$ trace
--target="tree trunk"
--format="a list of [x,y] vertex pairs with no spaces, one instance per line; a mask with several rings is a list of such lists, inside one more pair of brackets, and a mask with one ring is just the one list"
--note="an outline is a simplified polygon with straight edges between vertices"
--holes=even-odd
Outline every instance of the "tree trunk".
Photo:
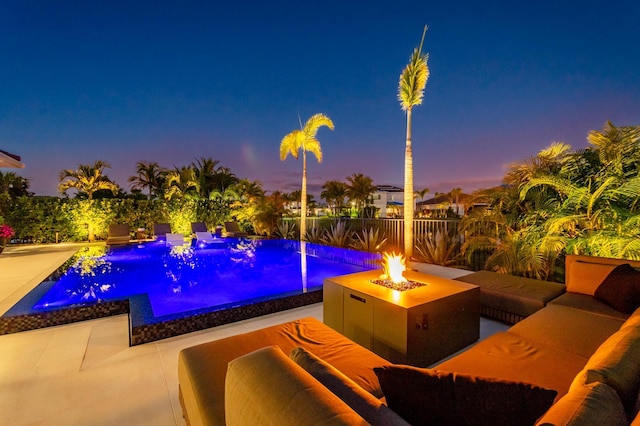
[[303,168],[302,183],[301,194],[300,229],[300,240],[305,242],[306,236],[306,222],[307,200],[307,182],[306,159],[306,152],[303,147],[302,151],[303,161]]
[[413,160],[412,156],[411,123],[412,111],[410,107],[407,111],[406,149],[405,147],[404,181],[404,250],[407,261],[411,260],[413,253],[413,241],[414,237],[413,222],[414,215],[413,182]]

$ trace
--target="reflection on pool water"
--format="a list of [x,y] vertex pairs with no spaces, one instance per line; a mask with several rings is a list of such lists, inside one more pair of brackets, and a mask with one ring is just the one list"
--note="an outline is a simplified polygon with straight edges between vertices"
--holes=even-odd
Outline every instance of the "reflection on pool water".
[[138,295],[147,295],[154,317],[174,315],[196,310],[245,305],[255,301],[298,294],[321,289],[324,278],[376,268],[379,255],[286,240],[250,240],[222,239],[215,243],[172,246],[159,242],[108,249],[104,247],[90,247],[80,250],[69,263],[68,268],[30,310],[40,312],[81,305],[125,299]]

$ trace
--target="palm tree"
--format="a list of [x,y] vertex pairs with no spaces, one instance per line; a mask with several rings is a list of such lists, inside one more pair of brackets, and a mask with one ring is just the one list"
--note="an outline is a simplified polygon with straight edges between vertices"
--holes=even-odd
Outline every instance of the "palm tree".
[[424,198],[430,191],[430,189],[425,187],[422,190],[414,191],[414,198],[417,197],[419,197],[422,203],[424,202]]
[[451,203],[452,205],[455,201],[456,209],[456,214],[459,215],[459,197],[462,193],[462,189],[460,188],[454,188],[450,191],[449,196],[450,194]]
[[344,205],[348,190],[347,186],[344,182],[333,180],[331,180],[324,183],[322,187],[321,198],[325,199],[329,205],[333,207],[334,211],[334,215],[339,216],[341,212]]
[[220,166],[216,169],[215,178],[215,185],[219,190],[224,192],[226,189],[238,183],[241,180],[227,167]]
[[[199,184],[199,195],[201,199],[209,199],[211,193],[214,189],[218,189],[216,186],[217,169],[216,168],[220,161],[209,158],[201,157],[191,164],[194,171],[195,177]],[[224,188],[220,188],[221,191],[224,191]]]
[[11,198],[16,198],[22,196],[27,196],[31,194],[28,190],[31,181],[27,178],[22,177],[13,172],[8,172],[4,173],[0,172],[0,194],[7,194]]
[[159,195],[162,185],[162,176],[165,171],[157,162],[152,162],[140,161],[136,163],[136,176],[132,176],[128,178],[128,182],[132,184],[130,189],[137,189],[141,190],[147,187],[149,191],[148,195],[150,200],[154,195]]
[[372,196],[376,191],[377,187],[373,185],[373,180],[368,176],[366,176],[361,173],[355,173],[347,178],[347,195],[351,202],[355,202],[361,212],[370,202]]
[[175,169],[167,173],[165,185],[165,199],[171,199],[175,197],[182,198],[187,197],[193,194],[198,194],[199,190],[199,183],[197,179],[193,167],[184,166],[183,167]]
[[83,164],[76,170],[67,169],[62,171],[59,176],[60,183],[59,190],[63,195],[69,189],[75,189],[80,193],[86,193],[89,200],[93,200],[93,195],[96,191],[104,189],[112,191],[115,194],[118,190],[118,185],[112,182],[104,173],[104,168],[110,168],[110,165],[104,161],[99,160],[91,165]]
[[413,183],[413,169],[412,144],[411,126],[412,110],[414,106],[422,104],[424,91],[429,75],[429,69],[427,64],[428,58],[428,54],[422,54],[422,48],[424,39],[427,29],[425,25],[420,46],[414,50],[409,63],[405,68],[400,77],[399,85],[398,96],[402,110],[406,112],[407,120],[404,174],[404,248],[406,258],[410,260],[413,252],[413,220],[414,216]]
[[314,154],[320,164],[322,160],[322,152],[320,143],[316,136],[318,129],[323,126],[326,126],[332,130],[334,129],[334,125],[330,118],[320,113],[318,113],[309,118],[303,127],[299,130],[295,130],[285,136],[282,140],[280,146],[280,158],[283,162],[289,154],[298,160],[299,151],[302,151],[303,166],[301,196],[301,209],[300,232],[301,240],[305,240],[306,230],[307,196],[307,177],[306,152],[308,151]]

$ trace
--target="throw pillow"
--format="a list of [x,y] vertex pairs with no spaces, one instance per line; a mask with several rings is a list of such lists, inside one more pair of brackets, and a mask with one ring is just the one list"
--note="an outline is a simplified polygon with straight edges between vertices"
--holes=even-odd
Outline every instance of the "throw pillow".
[[596,290],[594,296],[619,311],[628,314],[633,313],[640,305],[640,272],[636,270],[628,264],[621,264],[611,271]]
[[301,347],[297,347],[291,351],[290,358],[344,402],[370,424],[384,426],[409,426],[404,419],[371,394],[363,389],[337,369],[325,361]]
[[395,365],[373,369],[378,375],[388,406],[413,425],[431,424],[446,425],[531,425],[550,408],[557,394],[555,390],[549,390],[528,384],[495,379],[477,377],[449,372],[407,366]]

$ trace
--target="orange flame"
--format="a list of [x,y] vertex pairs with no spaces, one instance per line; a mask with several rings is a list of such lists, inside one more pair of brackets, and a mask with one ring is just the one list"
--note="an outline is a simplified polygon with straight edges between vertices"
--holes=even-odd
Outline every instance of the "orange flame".
[[380,277],[383,279],[388,279],[397,284],[406,282],[407,280],[403,277],[403,273],[406,269],[406,264],[404,255],[393,253],[391,253],[384,253],[383,256],[382,267],[383,265],[383,275]]

